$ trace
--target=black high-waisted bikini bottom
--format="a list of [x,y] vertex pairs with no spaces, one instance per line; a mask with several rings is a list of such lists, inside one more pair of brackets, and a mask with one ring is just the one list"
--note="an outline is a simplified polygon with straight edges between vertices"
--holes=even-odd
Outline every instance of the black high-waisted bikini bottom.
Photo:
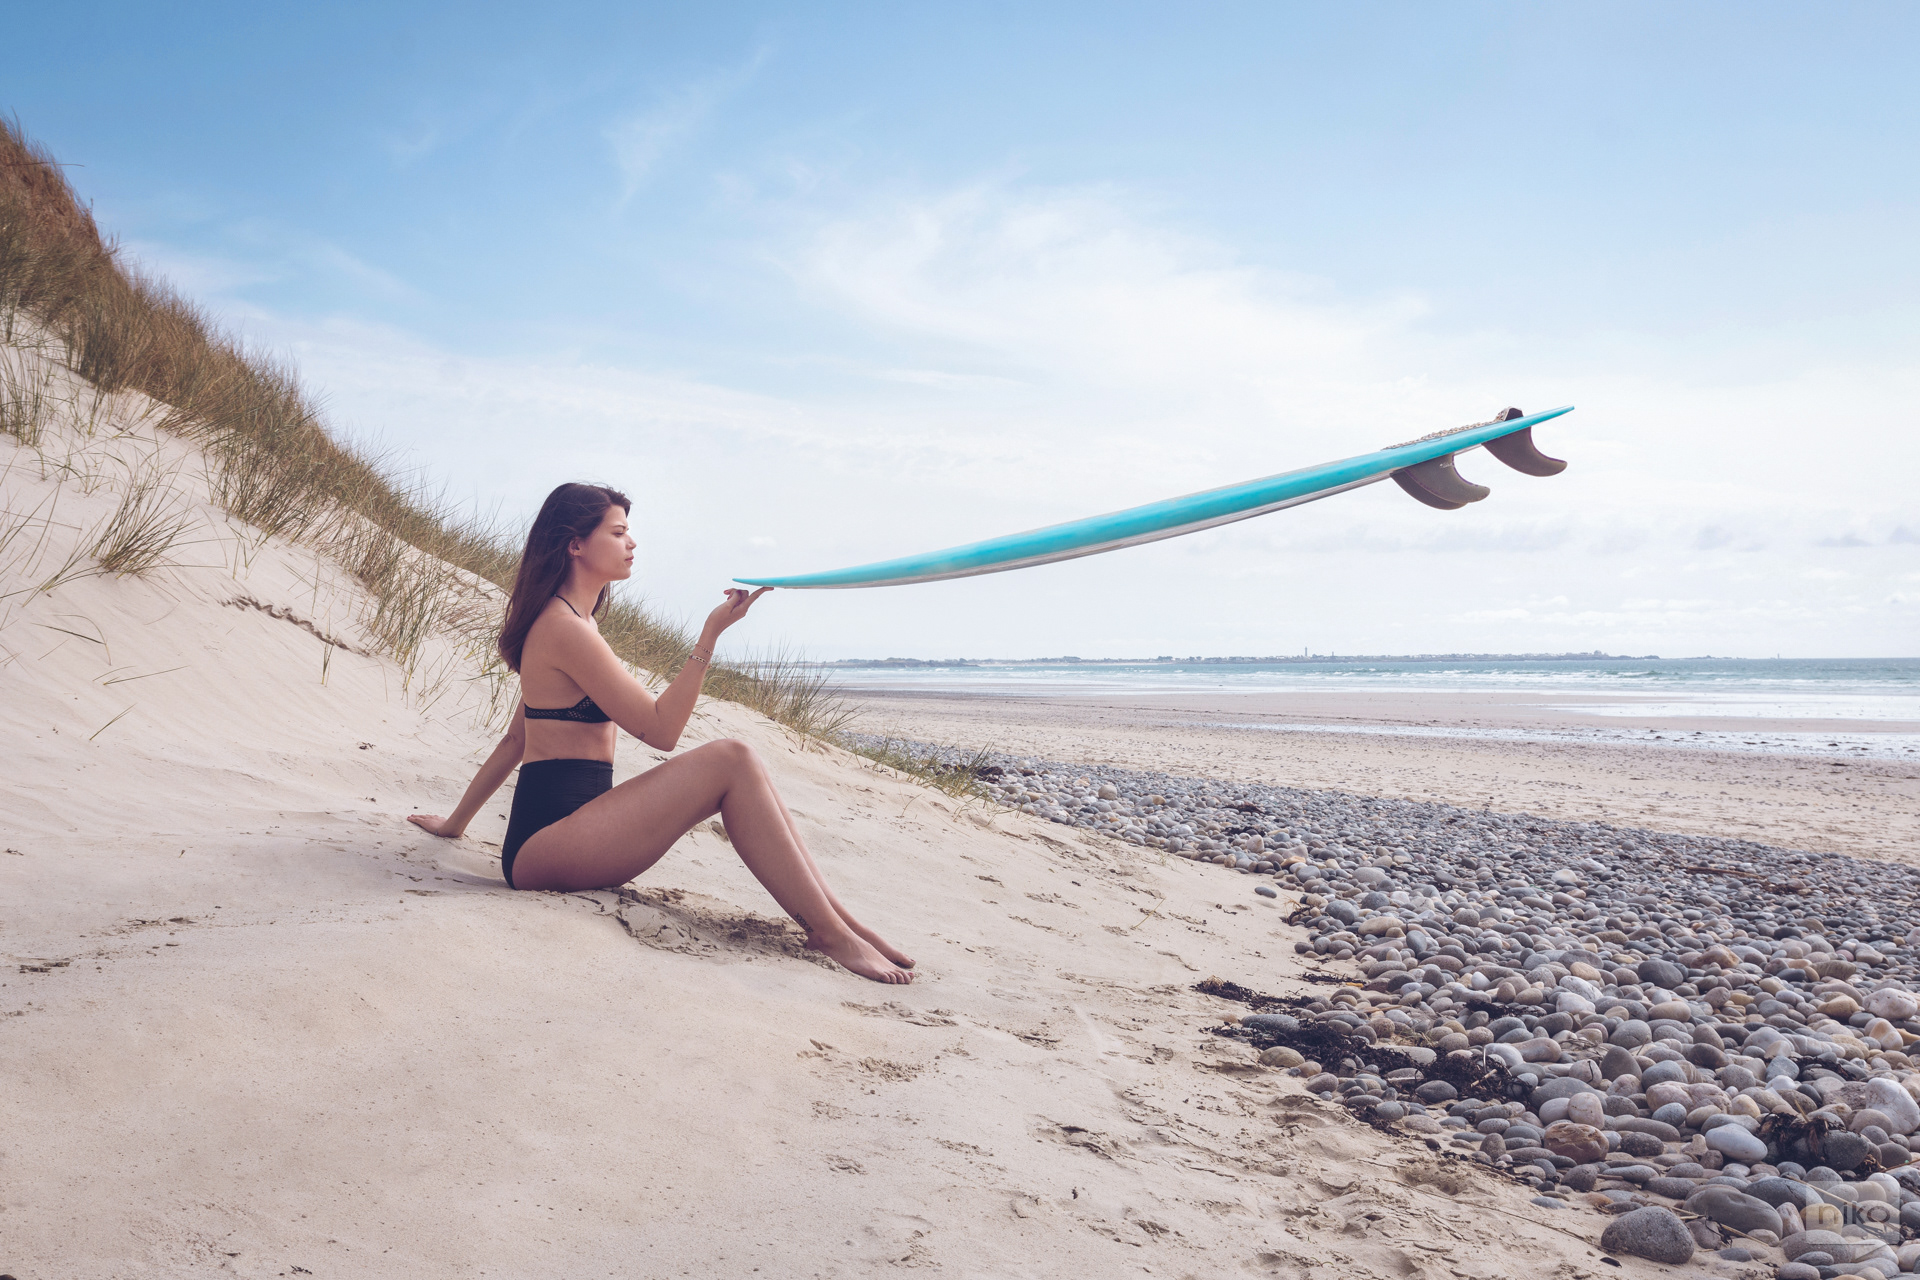
[[585,759],[550,759],[521,764],[502,852],[502,873],[509,887],[515,887],[512,872],[514,860],[525,841],[542,829],[564,819],[590,801],[611,789],[612,763]]

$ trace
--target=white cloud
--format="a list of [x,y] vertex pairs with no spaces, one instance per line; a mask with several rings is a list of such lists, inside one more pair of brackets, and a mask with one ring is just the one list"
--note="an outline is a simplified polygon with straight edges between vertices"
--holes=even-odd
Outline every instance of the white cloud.
[[1004,375],[1042,384],[1072,383],[1078,390],[1163,410],[1172,396],[1209,405],[1236,402],[1246,410],[1297,414],[1337,384],[1379,375],[1380,348],[1399,339],[1427,310],[1418,296],[1405,294],[1359,303],[1338,298],[1324,281],[1239,264],[1221,249],[1198,238],[1145,223],[1130,213],[1123,193],[1101,190],[1028,193],[995,186],[976,186],[934,197],[897,200],[861,215],[824,222],[788,261],[789,270],[821,298],[874,325],[922,338]]
[[[504,359],[456,351],[382,325],[246,314],[250,329],[292,352],[350,430],[392,442],[458,493],[523,514],[560,479],[604,477],[634,494],[650,593],[690,612],[731,574],[825,569],[997,534],[1331,459],[1472,419],[1509,402],[1533,410],[1574,399],[1582,410],[1542,431],[1542,445],[1573,463],[1555,479],[1524,478],[1477,454],[1462,469],[1495,492],[1462,512],[1431,512],[1387,485],[1178,541],[1005,577],[888,592],[782,593],[764,621],[826,654],[1229,652],[1602,648],[1625,652],[1908,651],[1910,616],[1884,599],[1920,519],[1907,493],[1920,453],[1889,425],[1911,401],[1915,369],[1807,361],[1745,382],[1638,359],[1619,338],[1580,351],[1531,345],[1521,323],[1442,315],[1410,291],[1353,300],[1327,282],[1240,261],[1219,245],[1160,225],[1124,192],[979,185],[819,216],[765,252],[835,333],[789,389],[742,386],[532,350]],[[626,176],[635,185],[725,94],[687,90],[633,124]],[[1817,546],[1851,529],[1867,548]],[[303,260],[352,278],[351,265]],[[802,352],[752,353],[800,364]]]
[[677,86],[661,95],[651,106],[608,125],[603,131],[622,178],[621,204],[630,201],[664,158],[697,133],[725,101],[751,81],[768,56],[763,48],[734,68]]

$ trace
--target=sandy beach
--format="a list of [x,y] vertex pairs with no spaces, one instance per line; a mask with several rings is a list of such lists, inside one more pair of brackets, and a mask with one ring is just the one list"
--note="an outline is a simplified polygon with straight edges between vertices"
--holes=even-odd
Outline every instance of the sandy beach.
[[[1598,1274],[1597,1227],[1530,1205],[1525,1188],[1368,1127],[1209,1032],[1232,1006],[1193,988],[1215,974],[1275,992],[1303,989],[1287,909],[1208,868],[937,793],[725,703],[703,702],[687,743],[736,735],[765,755],[828,876],[878,926],[920,958],[919,982],[882,991],[810,955],[716,832],[697,831],[639,884],[597,894],[512,893],[496,874],[505,792],[461,842],[439,842],[405,823],[408,811],[445,811],[492,740],[501,690],[457,632],[438,633],[404,664],[379,654],[369,597],[335,562],[232,521],[208,499],[205,458],[153,426],[150,408],[130,392],[107,405],[112,431],[56,421],[35,447],[0,440],[7,512],[43,514],[6,580],[4,854],[0,854],[0,1063],[6,1146],[0,1157],[0,1268],[15,1276],[871,1275],[903,1266],[963,1275],[1533,1276]],[[139,577],[81,573],[43,591],[49,565],[85,562],[85,539],[119,508],[129,467],[159,475],[191,526],[190,549]],[[619,777],[653,765],[656,754],[625,742]],[[61,391],[85,390],[48,362]]]
[[[0,441],[6,510],[23,536],[4,583],[5,827],[0,866],[0,1063],[6,1147],[0,1158],[0,1268],[14,1276],[870,1276],[901,1267],[968,1276],[1559,1277],[1666,1274],[1632,1255],[1602,1263],[1603,1217],[1441,1143],[1429,1130],[1379,1128],[1218,1029],[1247,1008],[1198,988],[1214,977],[1275,998],[1308,998],[1364,972],[1286,921],[1312,895],[1293,883],[1262,896],[1231,872],[973,798],[959,801],[729,703],[703,700],[685,744],[736,736],[763,754],[827,874],[870,921],[920,959],[917,983],[882,990],[811,955],[713,827],[699,828],[638,883],[596,893],[513,893],[497,877],[506,792],[458,843],[425,836],[404,817],[449,808],[513,702],[469,620],[499,608],[498,590],[471,576],[446,579],[460,605],[400,660],[375,632],[376,601],[332,558],[238,523],[210,500],[207,458],[154,425],[153,406],[123,392],[94,424],[55,421],[35,445]],[[891,698],[870,713],[868,728],[1058,756],[1567,816],[1717,830],[1893,857],[1912,828],[1913,771],[1661,753],[1439,743],[1216,726],[1275,709]],[[125,576],[87,570],[89,540],[122,510],[132,474],[152,476],[190,534],[168,562]],[[624,742],[617,777],[652,767],[659,753]],[[71,400],[86,399],[71,374],[26,352]]]
[[[1127,697],[1023,696],[860,690],[867,732],[1073,760],[1445,803],[1664,831],[1736,836],[1776,845],[1920,861],[1920,757],[1912,761],[1694,749],[1660,743],[1545,741],[1467,735],[1490,730],[1599,729],[1684,737],[1695,732],[1917,734],[1915,723],[1582,715],[1547,695],[1512,693],[1489,698],[1451,693],[1256,694],[1160,695]],[[1418,730],[1421,736],[1368,730]]]

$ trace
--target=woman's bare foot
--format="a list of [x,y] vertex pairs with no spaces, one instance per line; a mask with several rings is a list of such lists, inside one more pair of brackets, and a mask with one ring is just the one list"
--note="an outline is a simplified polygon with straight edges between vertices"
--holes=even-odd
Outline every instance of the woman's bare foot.
[[458,838],[461,833],[457,832],[448,832],[442,829],[446,820],[442,816],[414,814],[409,816],[408,821],[431,834],[445,838]]
[[915,961],[898,950],[872,930],[860,924],[850,922],[849,927],[853,932],[869,944],[891,963],[903,969],[913,969]]
[[829,957],[851,972],[874,981],[889,984],[904,984],[913,981],[913,974],[891,962],[862,938],[850,933],[839,942],[829,943],[817,934],[809,933],[805,946]]

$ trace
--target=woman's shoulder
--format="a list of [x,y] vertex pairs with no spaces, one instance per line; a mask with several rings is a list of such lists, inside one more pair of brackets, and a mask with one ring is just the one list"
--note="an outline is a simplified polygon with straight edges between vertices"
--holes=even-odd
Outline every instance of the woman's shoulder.
[[528,633],[527,643],[567,647],[584,641],[599,640],[598,630],[589,619],[579,617],[556,595],[549,600],[536,617]]

